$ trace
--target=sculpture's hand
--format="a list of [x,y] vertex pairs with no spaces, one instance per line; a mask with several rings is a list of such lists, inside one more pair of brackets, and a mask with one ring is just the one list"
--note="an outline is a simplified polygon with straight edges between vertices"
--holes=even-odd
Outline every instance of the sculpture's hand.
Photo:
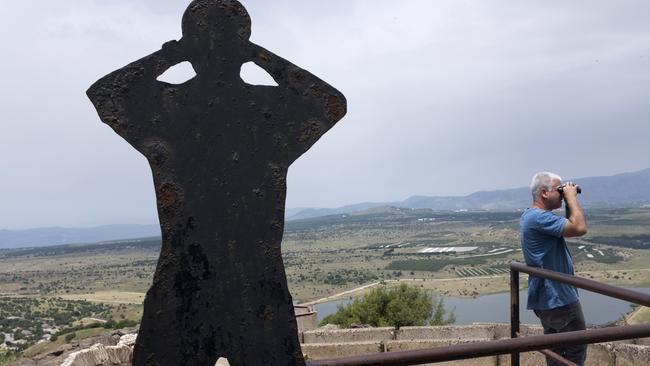
[[167,42],[166,42],[162,45],[162,49],[168,52],[173,51],[179,48],[181,43],[179,41],[175,40],[171,40]]
[[185,48],[185,44],[181,41],[174,40],[170,40],[162,45],[161,50],[161,55],[172,65],[188,60],[188,54]]
[[[299,73],[302,72],[308,74],[308,73],[285,59],[258,45],[251,42],[249,46],[249,53],[252,62],[270,74],[270,75],[280,87],[291,87],[301,92],[307,87],[304,85],[298,85],[298,79],[295,78],[291,80],[289,78],[289,72]],[[299,78],[303,80],[305,78]]]

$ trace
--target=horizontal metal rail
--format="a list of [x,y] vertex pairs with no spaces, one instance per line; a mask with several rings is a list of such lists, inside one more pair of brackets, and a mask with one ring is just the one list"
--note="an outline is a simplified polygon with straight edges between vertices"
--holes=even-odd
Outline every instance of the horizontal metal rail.
[[579,288],[598,293],[619,299],[650,307],[650,294],[646,294],[641,292],[620,287],[605,284],[597,281],[540,268],[532,267],[526,265],[522,263],[512,262],[510,266],[512,270],[529,274],[537,277],[549,279],[573,285]]
[[[511,272],[511,281],[510,285],[511,289],[511,338],[516,338],[518,335],[520,322],[519,317],[519,273],[522,272],[536,277],[548,279],[570,284],[579,288],[619,299],[633,302],[641,305],[650,306],[650,294],[648,294],[620,287],[608,285],[600,282],[572,275],[541,268],[528,266],[523,263],[516,262],[512,262],[510,266]],[[549,350],[541,350],[539,351],[563,364],[571,364],[570,361],[555,353]],[[520,363],[518,350],[511,353],[511,366],[519,366]],[[618,327],[618,329],[624,329],[628,327]],[[584,344],[591,343],[586,341]]]
[[577,366],[576,364],[568,360],[556,353],[550,350],[546,349],[544,350],[540,350],[538,351],[546,356],[551,358],[561,365],[570,366]]
[[312,360],[307,362],[307,366],[344,366],[377,365],[414,365],[426,363],[449,361],[506,354],[513,352],[527,352],[551,348],[559,346],[565,346],[613,341],[635,338],[650,337],[650,324],[623,326],[616,327],[596,329],[514,338],[441,347],[417,350],[393,352],[319,360]]
[[[569,366],[576,366],[576,364],[568,360],[556,353],[548,349],[542,349],[537,351],[553,359],[557,362],[562,365]],[[517,332],[516,337],[520,337],[522,335],[518,333]],[[515,353],[518,359],[519,353],[515,352]],[[511,358],[512,361],[515,358]]]

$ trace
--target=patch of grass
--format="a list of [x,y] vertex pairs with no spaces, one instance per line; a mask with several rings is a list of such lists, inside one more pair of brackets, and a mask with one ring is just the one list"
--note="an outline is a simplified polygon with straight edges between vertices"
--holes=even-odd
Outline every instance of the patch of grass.
[[641,324],[650,323],[650,308],[648,307],[641,306],[634,311],[628,319],[628,323],[631,324]]
[[83,300],[91,302],[116,303],[121,304],[141,304],[144,300],[145,293],[141,292],[119,291],[98,291],[93,293],[71,294],[61,295],[62,298],[72,300]]
[[109,317],[117,321],[126,320],[138,321],[142,318],[143,308],[143,304],[120,304],[115,307]]
[[3,350],[0,350],[0,366],[8,365],[19,358],[20,358],[20,354],[21,353],[12,351],[8,352]]
[[460,266],[477,265],[485,263],[486,259],[481,257],[477,258],[444,259],[424,259],[406,260],[392,261],[385,269],[392,270],[426,271],[436,272],[449,265]]
[[639,249],[650,249],[650,235],[636,234],[638,235],[623,235],[614,237],[604,236],[598,236],[590,237],[589,241],[596,243],[614,246],[630,248]]
[[[49,353],[54,351],[66,343],[65,336],[61,336],[54,341],[44,342],[37,344],[27,349],[23,353],[25,357],[32,357],[39,354]],[[100,335],[111,331],[101,327],[97,327],[95,328],[83,329],[75,331],[75,335],[74,339],[81,340]]]

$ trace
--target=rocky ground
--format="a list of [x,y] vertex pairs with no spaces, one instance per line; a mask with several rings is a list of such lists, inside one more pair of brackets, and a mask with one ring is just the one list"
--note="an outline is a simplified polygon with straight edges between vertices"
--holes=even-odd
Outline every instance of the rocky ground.
[[96,344],[100,344],[104,346],[117,346],[121,337],[127,334],[134,334],[137,330],[134,328],[123,328],[125,329],[114,330],[106,334],[79,340],[74,340],[54,351],[44,354],[40,354],[30,358],[22,358],[10,364],[9,366],[61,366],[69,357],[73,353],[87,349]]

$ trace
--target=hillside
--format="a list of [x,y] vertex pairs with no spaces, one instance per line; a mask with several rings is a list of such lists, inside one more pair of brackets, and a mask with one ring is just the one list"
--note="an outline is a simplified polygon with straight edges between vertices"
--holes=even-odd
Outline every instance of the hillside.
[[[307,208],[297,212],[291,211],[293,215],[287,216],[287,220],[295,220],[329,215],[349,213],[376,207],[383,207],[387,206],[409,208],[427,208],[435,210],[515,210],[527,207],[531,201],[529,187],[519,187],[505,190],[481,191],[465,196],[412,196],[403,201],[387,202],[368,202],[349,205],[337,208]],[[637,207],[650,203],[650,167],[640,171],[600,177],[573,178],[569,180],[578,182],[583,189],[583,193],[580,197],[581,204],[586,207],[601,208]]]
[[109,225],[85,228],[63,228],[59,227],[39,228],[23,230],[0,230],[0,249],[28,247],[37,247],[76,243],[91,243],[103,241],[160,236],[160,227],[156,224],[154,225]]

